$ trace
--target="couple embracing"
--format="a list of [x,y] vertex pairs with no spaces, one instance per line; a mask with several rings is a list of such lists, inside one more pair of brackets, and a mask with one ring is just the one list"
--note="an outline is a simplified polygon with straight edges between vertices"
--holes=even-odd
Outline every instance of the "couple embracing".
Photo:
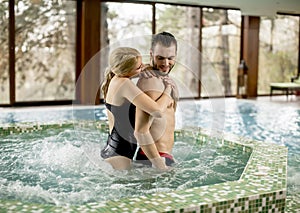
[[[137,50],[129,47],[121,47],[116,49],[110,54],[109,65],[105,73],[105,78],[101,88],[104,95],[105,104],[107,111],[109,126],[109,134],[106,145],[101,151],[101,156],[117,170],[121,170],[130,168],[132,161],[151,166],[163,171],[167,170],[175,161],[172,155],[172,150],[174,143],[175,115],[176,105],[178,98],[178,90],[173,80],[169,77],[169,73],[175,64],[177,52],[177,42],[174,36],[166,31],[153,36],[152,39],[150,53],[150,65],[144,65],[142,62],[142,56]],[[139,76],[137,84],[134,84],[130,79]]]

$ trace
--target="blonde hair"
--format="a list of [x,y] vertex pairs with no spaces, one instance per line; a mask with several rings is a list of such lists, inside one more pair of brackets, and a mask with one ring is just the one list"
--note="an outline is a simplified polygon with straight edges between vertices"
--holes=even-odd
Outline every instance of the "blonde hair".
[[126,76],[129,73],[134,69],[137,63],[138,59],[141,55],[138,50],[128,47],[119,47],[112,51],[109,58],[109,66],[106,68],[105,73],[104,80],[101,86],[101,89],[103,93],[105,99],[111,79],[116,75],[122,77]]

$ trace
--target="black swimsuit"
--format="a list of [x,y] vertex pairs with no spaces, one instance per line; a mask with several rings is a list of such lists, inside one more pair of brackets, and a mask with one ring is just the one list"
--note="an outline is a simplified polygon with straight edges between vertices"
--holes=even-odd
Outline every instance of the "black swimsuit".
[[136,151],[137,146],[137,142],[134,136],[135,116],[135,111],[136,107],[129,102],[124,102],[121,106],[117,106],[105,103],[106,108],[113,114],[114,118],[114,126],[111,132],[108,137],[106,146],[101,150],[101,155],[104,159],[115,156],[124,156],[132,159]]

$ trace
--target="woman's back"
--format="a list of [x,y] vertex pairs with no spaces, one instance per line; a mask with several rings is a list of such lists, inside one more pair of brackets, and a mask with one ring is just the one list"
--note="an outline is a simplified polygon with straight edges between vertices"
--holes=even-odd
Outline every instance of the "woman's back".
[[130,79],[126,78],[122,78],[115,76],[114,76],[111,81],[109,85],[107,93],[105,102],[114,105],[119,106],[123,104],[126,98],[122,95],[124,95],[123,92],[119,91],[122,89],[126,89],[127,88],[123,88],[124,84]]

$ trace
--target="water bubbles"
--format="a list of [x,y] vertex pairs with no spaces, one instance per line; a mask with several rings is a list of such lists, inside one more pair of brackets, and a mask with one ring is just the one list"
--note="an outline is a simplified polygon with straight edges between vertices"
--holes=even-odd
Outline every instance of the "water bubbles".
[[[174,154],[177,163],[169,172],[163,173],[149,167],[141,167],[134,165],[132,170],[118,171],[115,170],[100,157],[101,144],[106,143],[100,141],[98,135],[100,131],[95,129],[77,128],[67,127],[69,128],[51,129],[41,132],[25,133],[16,138],[12,135],[14,142],[1,144],[1,164],[0,188],[0,196],[9,199],[11,198],[28,202],[45,203],[60,205],[77,205],[92,202],[96,202],[127,197],[134,197],[154,193],[165,192],[208,184],[210,184],[214,181],[225,181],[226,177],[220,176],[216,169],[220,165],[229,167],[236,160],[233,158],[223,158],[219,157],[226,153],[224,147],[210,143],[202,147],[189,141],[175,141]],[[85,139],[78,138],[76,134],[86,135]],[[236,167],[232,167],[232,171],[236,171]],[[241,174],[236,173],[236,179]],[[232,156],[233,152],[226,152]],[[230,161],[228,164],[224,161]],[[232,174],[229,174],[231,180]],[[236,154],[240,157],[240,153]],[[245,162],[241,164],[244,166]]]

